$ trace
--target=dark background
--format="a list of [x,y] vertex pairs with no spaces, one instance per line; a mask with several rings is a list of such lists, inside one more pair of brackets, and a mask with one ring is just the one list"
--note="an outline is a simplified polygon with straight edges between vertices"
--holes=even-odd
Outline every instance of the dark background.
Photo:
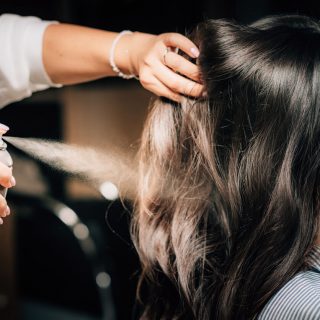
[[[79,246],[70,235],[67,229],[46,212],[39,202],[44,201],[41,194],[31,197],[25,194],[16,194],[12,192],[8,199],[16,206],[15,232],[16,246],[15,288],[17,310],[21,310],[14,317],[21,319],[44,320],[39,315],[39,310],[25,301],[45,305],[56,306],[65,310],[73,310],[97,318],[101,317],[101,306],[88,261],[82,254]],[[37,16],[45,19],[77,24],[114,31],[128,29],[141,32],[158,33],[174,31],[183,33],[189,31],[199,22],[207,18],[223,18],[234,19],[242,23],[249,23],[266,15],[285,13],[305,14],[316,18],[320,18],[320,6],[318,1],[278,0],[208,0],[199,1],[183,0],[174,1],[118,0],[114,1],[92,0],[57,0],[53,1],[37,0],[0,0],[0,13],[12,13]],[[98,249],[98,257],[111,277],[113,301],[118,319],[129,320],[134,300],[134,294],[139,266],[136,255],[129,238],[128,227],[130,216],[130,204],[126,210],[119,201],[112,203],[105,200],[74,200],[69,198],[65,192],[65,176],[37,162],[40,171],[45,180],[47,195],[66,204],[76,211],[92,233]],[[63,139],[61,103],[50,98],[46,105],[28,101],[17,103],[0,111],[0,122],[10,123],[12,136],[30,136],[60,140]],[[114,79],[95,81],[94,85],[101,83],[106,86],[124,84]],[[108,208],[108,225],[104,216]],[[17,151],[13,151],[25,159],[29,159]],[[58,319],[74,319],[65,315]],[[14,318],[8,315],[4,320]],[[54,312],[49,307],[46,312]]]
[[93,0],[89,1],[85,0],[58,0],[54,1],[36,0],[29,1],[19,0],[2,0],[0,6],[0,12],[6,12],[17,13],[23,15],[35,15],[45,19],[50,19],[79,24],[116,31],[120,31],[124,29],[128,29],[153,33],[159,33],[171,31],[176,31],[183,32],[205,18],[228,18],[235,19],[240,22],[247,23],[251,22],[265,15],[284,13],[291,13],[304,14],[315,17],[319,17],[320,11],[318,1],[309,0],[305,1],[291,0],[201,0],[196,1],[186,0],[185,1],[179,0],[174,1],[166,0],[158,1],[136,0],[123,0],[111,1]]

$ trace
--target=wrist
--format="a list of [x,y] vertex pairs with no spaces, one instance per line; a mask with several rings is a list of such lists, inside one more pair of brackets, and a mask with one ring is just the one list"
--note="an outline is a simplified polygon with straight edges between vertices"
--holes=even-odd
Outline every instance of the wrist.
[[[132,41],[133,33],[127,33],[122,35],[121,35],[119,39],[118,40],[114,39],[114,46],[115,44],[114,51],[113,62],[120,72],[126,75],[137,75],[136,71],[137,70],[133,68],[131,59],[132,55]],[[116,35],[119,37],[119,34]],[[110,62],[111,64],[111,59]]]
[[124,73],[133,74],[139,77],[139,66],[146,50],[150,45],[149,43],[153,41],[156,36],[151,34],[144,33],[138,32],[134,32],[131,34],[127,34],[121,37],[116,49],[116,54],[118,55],[115,60],[120,70]]

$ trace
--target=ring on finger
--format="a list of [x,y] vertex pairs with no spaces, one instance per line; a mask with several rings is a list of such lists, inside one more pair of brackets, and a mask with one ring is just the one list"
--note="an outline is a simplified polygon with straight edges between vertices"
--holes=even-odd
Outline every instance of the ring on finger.
[[164,65],[167,65],[166,59],[166,55],[172,50],[168,47],[165,48],[165,54],[164,52],[163,59]]

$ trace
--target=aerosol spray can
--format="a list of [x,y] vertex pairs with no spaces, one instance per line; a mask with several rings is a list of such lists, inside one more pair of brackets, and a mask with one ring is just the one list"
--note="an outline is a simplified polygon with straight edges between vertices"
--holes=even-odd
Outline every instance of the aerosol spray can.
[[[2,137],[9,129],[10,128],[0,123],[0,162],[1,162],[10,168],[12,168],[13,164],[12,158],[7,150],[7,144],[3,141]],[[0,194],[4,197],[6,197],[7,192],[7,188],[0,185]]]

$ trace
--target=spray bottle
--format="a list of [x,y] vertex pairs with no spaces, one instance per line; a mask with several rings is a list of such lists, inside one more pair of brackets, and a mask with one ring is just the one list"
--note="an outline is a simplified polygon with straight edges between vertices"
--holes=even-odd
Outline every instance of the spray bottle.
[[[2,137],[9,129],[10,128],[0,123],[0,162],[1,162],[10,168],[12,168],[13,164],[12,158],[7,150],[7,145],[2,139]],[[0,185],[0,194],[4,197],[6,197],[7,192],[7,188]]]

